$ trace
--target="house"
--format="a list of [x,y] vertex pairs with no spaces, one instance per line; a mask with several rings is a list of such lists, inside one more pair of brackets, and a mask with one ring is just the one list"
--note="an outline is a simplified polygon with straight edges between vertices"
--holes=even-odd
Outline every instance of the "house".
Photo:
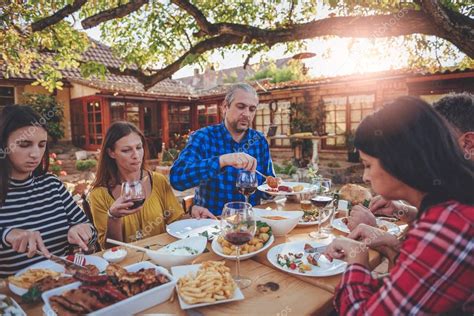
[[[118,120],[126,120],[134,123],[143,130],[153,158],[161,151],[162,145],[169,146],[175,134],[180,134],[219,122],[222,118],[219,109],[232,76],[232,81],[239,81],[248,77],[248,71],[239,67],[221,71],[208,70],[202,76],[196,71],[194,76],[178,80],[166,79],[146,91],[135,78],[108,74],[105,81],[98,79],[84,79],[77,69],[64,71],[64,88],[54,92],[56,99],[64,105],[65,119],[65,136],[63,140],[85,149],[94,150],[99,148],[109,124]],[[357,127],[362,118],[384,103],[402,95],[417,95],[431,102],[450,92],[474,91],[474,69],[455,69],[432,73],[404,70],[397,70],[308,80],[303,82],[288,82],[273,84],[264,81],[255,84],[261,100],[254,124],[255,129],[266,131],[270,124],[277,125],[277,134],[290,134],[291,104],[301,104],[313,108],[323,105],[326,113],[324,131],[338,136],[322,142],[322,151],[331,153],[344,152],[345,144],[345,133]],[[35,80],[30,74],[6,78],[0,67],[0,106],[21,102],[21,93],[48,93],[42,87],[30,85]],[[106,45],[97,42],[85,54],[85,59],[98,61],[110,66],[119,66],[121,62]],[[290,158],[293,154],[289,139],[272,139],[271,150],[274,157]],[[284,64],[286,59],[278,61]]]

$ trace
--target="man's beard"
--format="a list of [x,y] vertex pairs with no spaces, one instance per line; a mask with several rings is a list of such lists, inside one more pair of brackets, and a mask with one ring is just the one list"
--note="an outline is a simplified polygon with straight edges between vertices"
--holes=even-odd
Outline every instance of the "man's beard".
[[246,125],[248,126],[244,128],[239,128],[239,121],[233,121],[235,122],[230,122],[230,126],[233,130],[234,132],[239,133],[243,133],[247,131],[249,127],[250,124]]

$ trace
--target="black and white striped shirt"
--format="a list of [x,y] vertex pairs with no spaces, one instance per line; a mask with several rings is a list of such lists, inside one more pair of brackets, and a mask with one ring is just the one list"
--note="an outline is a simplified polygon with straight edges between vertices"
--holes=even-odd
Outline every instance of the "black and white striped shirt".
[[[42,176],[32,177],[22,181],[10,179],[9,190],[5,202],[0,208],[0,278],[6,277],[34,263],[44,260],[42,256],[27,257],[26,253],[16,253],[6,241],[6,236],[13,228],[35,231],[39,231],[46,247],[52,253],[59,256],[65,255],[69,245],[67,238],[69,228],[77,224],[89,222],[85,214],[75,202],[61,181],[53,175],[47,174]],[[94,229],[93,239],[89,244],[95,243],[97,236]]]

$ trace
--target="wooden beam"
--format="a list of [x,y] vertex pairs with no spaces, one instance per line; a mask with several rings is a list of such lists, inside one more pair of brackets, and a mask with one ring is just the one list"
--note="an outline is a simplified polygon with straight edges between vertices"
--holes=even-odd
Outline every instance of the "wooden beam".
[[164,101],[166,102],[161,102],[161,116],[162,136],[162,142],[165,143],[167,149],[169,146],[169,116],[168,112],[169,106],[168,102]]

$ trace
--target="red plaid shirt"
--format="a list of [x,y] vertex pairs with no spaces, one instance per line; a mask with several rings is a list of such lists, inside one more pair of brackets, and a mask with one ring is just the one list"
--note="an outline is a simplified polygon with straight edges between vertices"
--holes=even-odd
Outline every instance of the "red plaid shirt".
[[422,315],[431,314],[464,312],[472,315],[474,311],[474,262],[473,258],[474,214],[474,207],[466,205],[453,201],[450,201],[428,207],[408,233],[406,239],[403,243],[399,257],[389,276],[380,283],[372,277],[370,271],[361,265],[356,264],[350,265],[344,274],[336,292],[334,303],[336,310],[342,315],[404,315],[411,314]]

